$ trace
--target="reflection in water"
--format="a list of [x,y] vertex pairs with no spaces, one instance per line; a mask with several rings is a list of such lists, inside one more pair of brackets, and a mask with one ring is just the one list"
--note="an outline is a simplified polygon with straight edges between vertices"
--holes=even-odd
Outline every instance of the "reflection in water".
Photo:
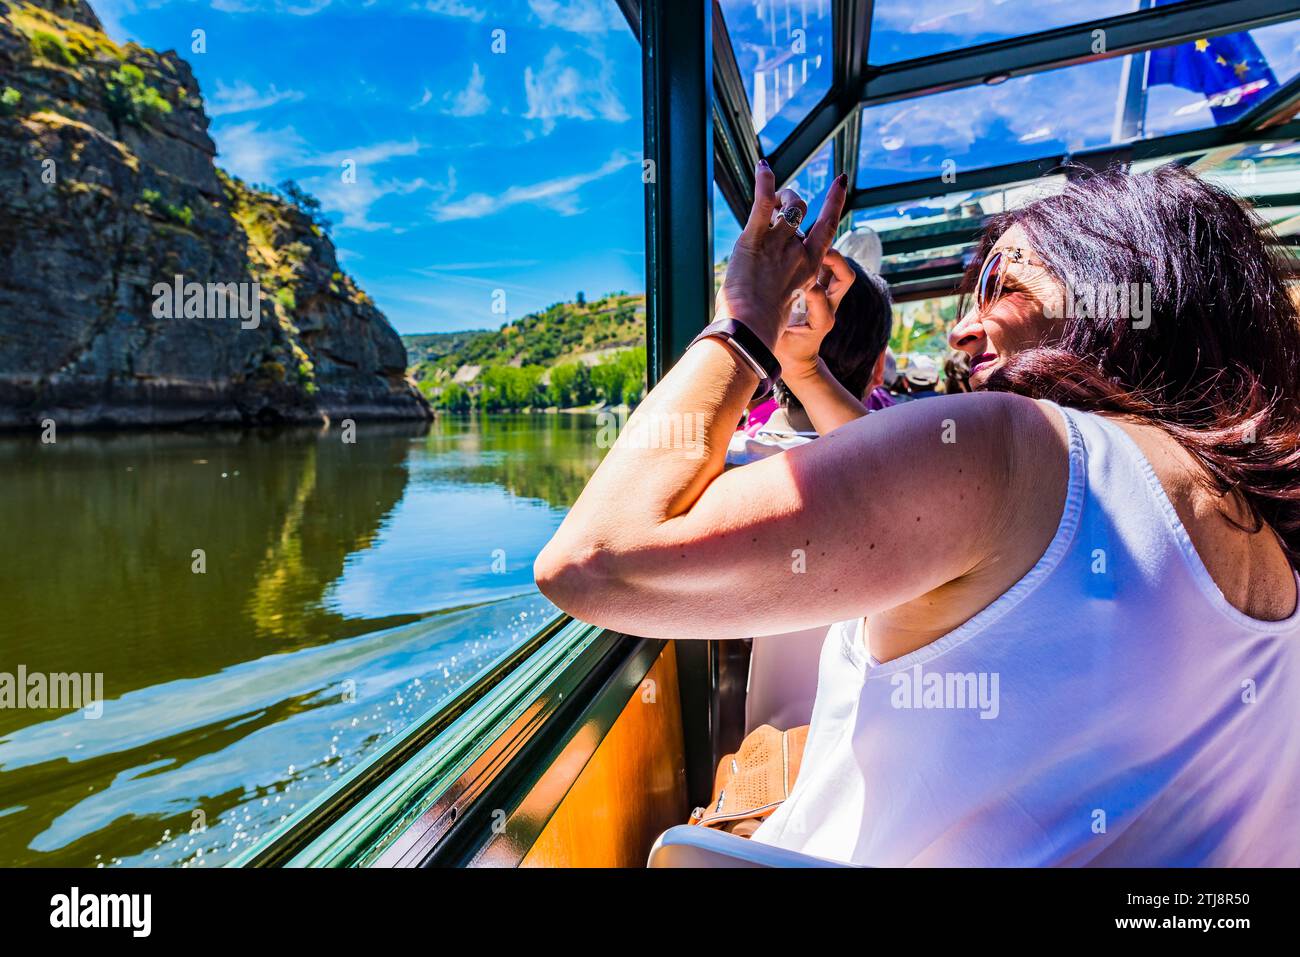
[[[430,426],[361,424],[355,445],[343,444],[338,430],[169,434],[61,435],[53,446],[25,436],[0,439],[0,465],[7,480],[0,521],[7,534],[0,564],[0,672],[103,672],[106,701],[101,719],[56,710],[0,710],[0,864],[220,864],[540,625],[554,610],[532,588],[531,562],[600,459],[593,418],[554,415],[439,420]],[[199,549],[205,573],[194,571]]]

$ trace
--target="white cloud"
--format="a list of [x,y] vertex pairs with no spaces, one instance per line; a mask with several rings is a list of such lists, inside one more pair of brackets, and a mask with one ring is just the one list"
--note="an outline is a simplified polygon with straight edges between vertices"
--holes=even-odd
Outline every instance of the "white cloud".
[[[411,178],[381,177],[374,176],[366,164],[358,164],[356,179],[352,182],[344,182],[338,173],[324,173],[305,180],[302,184],[321,200],[322,206],[328,213],[339,215],[337,222],[340,229],[370,232],[383,229],[403,233],[406,227],[372,219],[372,210],[376,203],[386,198],[405,196],[429,190],[439,197],[451,196],[455,190],[456,176],[454,168],[448,167],[446,182],[432,182],[422,177]],[[406,204],[407,211],[422,211],[423,206],[412,208],[411,204]],[[394,144],[379,144],[388,148]]]
[[422,148],[422,144],[413,138],[405,141],[386,141],[366,146],[338,150],[323,154],[304,160],[307,165],[320,166],[339,166],[346,162],[353,162],[357,167],[376,166],[394,158],[416,155]]
[[1040,31],[1058,27],[1076,25],[1083,20],[1078,4],[1057,1],[1031,5],[1018,5],[1019,22],[1009,26],[1007,0],[959,5],[950,0],[912,0],[908,3],[888,3],[877,5],[874,26],[911,34],[924,33],[942,33],[965,37],[994,35],[999,36]]
[[547,53],[541,69],[535,73],[531,67],[525,67],[524,81],[528,107],[527,118],[541,120],[543,131],[549,134],[554,128],[557,119],[604,120],[621,123],[629,118],[613,87],[611,63],[601,54],[593,50],[587,51],[587,56],[599,65],[594,74],[590,69],[582,70],[566,62],[566,53],[557,45]]
[[466,117],[480,115],[486,112],[490,106],[490,100],[485,91],[485,76],[481,71],[477,62],[474,62],[467,86],[452,97],[452,106],[445,111],[453,116]]
[[[334,169],[302,179],[301,184],[320,199],[324,210],[335,217],[340,228],[366,232],[396,228],[392,224],[371,219],[374,204],[386,197],[407,195],[424,190],[434,190],[441,196],[451,195],[455,187],[455,169],[448,169],[448,182],[444,184],[431,183],[422,178],[385,178],[374,175],[374,169],[394,158],[416,155],[423,146],[417,140],[384,142],[321,154],[312,153],[303,139],[293,128],[263,129],[254,121],[226,127],[214,132],[219,148],[219,159],[223,167],[246,181],[257,184],[275,184],[291,169]],[[356,181],[344,182],[342,163],[352,161]]]
[[433,92],[426,87],[420,100],[410,108],[414,111],[421,109],[429,104],[433,98]]
[[319,153],[309,151],[307,144],[294,128],[263,129],[255,120],[215,129],[213,135],[217,143],[221,165],[234,174],[250,182],[273,183],[282,171],[290,167],[340,167],[346,162],[352,163],[358,174],[396,158],[416,155],[424,146],[417,140],[389,141]]
[[340,176],[328,175],[309,179],[303,184],[320,200],[326,212],[339,214],[338,228],[367,232],[395,228],[391,223],[371,220],[372,208],[376,202],[387,197],[407,195],[435,187],[423,178],[409,180],[393,179],[377,179],[359,174],[355,182],[343,182]]
[[543,25],[581,34],[604,33],[613,28],[624,27],[627,23],[611,0],[529,0],[529,7]]
[[306,144],[292,127],[264,131],[255,120],[223,128],[213,136],[218,142],[220,162],[223,168],[250,183],[271,183],[276,181],[280,170],[301,161]]
[[485,11],[460,0],[425,0],[424,9],[434,14],[457,18],[468,19],[474,22],[481,22],[485,16]]
[[436,204],[431,211],[434,219],[439,222],[478,218],[496,214],[514,206],[525,204],[541,206],[567,216],[581,212],[577,194],[581,187],[619,171],[636,162],[635,158],[627,154],[614,153],[611,158],[594,171],[555,178],[528,185],[512,186],[500,194],[473,193],[457,201]]
[[282,102],[296,102],[304,99],[304,94],[298,91],[280,91],[272,83],[265,92],[260,92],[249,83],[239,80],[230,87],[218,79],[215,92],[208,97],[207,112],[212,117],[241,113],[268,108]]
[[286,0],[212,0],[212,9],[222,12],[233,13],[269,12],[276,13],[285,13],[295,16],[311,16],[330,6],[332,0],[300,0],[293,2]]

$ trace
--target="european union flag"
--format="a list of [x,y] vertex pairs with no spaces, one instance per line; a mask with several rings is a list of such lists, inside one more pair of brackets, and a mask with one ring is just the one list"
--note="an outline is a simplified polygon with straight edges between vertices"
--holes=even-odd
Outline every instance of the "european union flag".
[[1169,84],[1204,95],[1208,101],[1216,126],[1232,122],[1253,106],[1277,90],[1276,78],[1255,42],[1246,31],[1149,51],[1147,85]]

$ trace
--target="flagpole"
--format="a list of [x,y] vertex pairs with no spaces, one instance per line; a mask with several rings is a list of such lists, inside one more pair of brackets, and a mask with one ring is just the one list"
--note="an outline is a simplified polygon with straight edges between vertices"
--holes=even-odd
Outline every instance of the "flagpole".
[[[1111,143],[1122,143],[1138,139],[1143,135],[1146,100],[1146,82],[1149,50],[1138,54],[1126,55],[1122,64],[1116,111],[1111,138]],[[1154,0],[1135,0],[1135,11],[1150,9],[1154,4]]]

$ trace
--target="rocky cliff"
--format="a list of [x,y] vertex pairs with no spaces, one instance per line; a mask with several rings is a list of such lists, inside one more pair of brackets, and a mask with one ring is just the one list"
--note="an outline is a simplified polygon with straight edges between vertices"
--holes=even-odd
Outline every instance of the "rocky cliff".
[[187,63],[175,54],[113,43],[83,0],[0,1],[0,428],[31,427],[50,417],[61,427],[310,421],[332,418],[428,417],[428,405],[406,379],[406,349],[384,316],[337,264],[334,247],[307,200],[254,189],[219,171],[198,85]]

